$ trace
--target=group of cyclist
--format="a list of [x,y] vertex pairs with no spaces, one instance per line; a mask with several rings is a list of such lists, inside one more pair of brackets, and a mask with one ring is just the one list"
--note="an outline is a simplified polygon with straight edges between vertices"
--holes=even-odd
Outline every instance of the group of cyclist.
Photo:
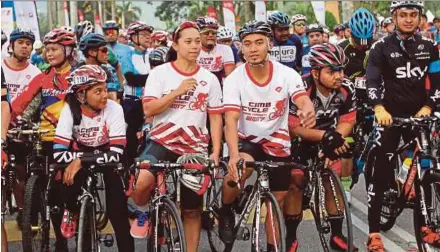
[[[96,34],[90,21],[80,22],[75,28],[65,27],[52,30],[43,38],[44,51],[32,57],[35,66],[29,63],[32,48],[41,49],[32,32],[18,28],[9,35],[10,56],[2,60],[2,168],[6,165],[9,153],[17,155],[19,180],[15,190],[18,212],[22,211],[26,172],[24,165],[27,153],[22,142],[13,142],[6,139],[7,129],[39,117],[39,127],[51,130],[42,136],[44,154],[54,163],[69,165],[58,175],[49,199],[50,204],[64,210],[59,213],[50,213],[56,237],[55,251],[67,251],[67,239],[73,237],[77,228],[78,208],[75,195],[80,192],[85,167],[108,162],[122,162],[130,167],[135,157],[153,163],[164,161],[175,162],[182,155],[189,153],[203,154],[218,165],[223,152],[229,156],[228,173],[224,180],[219,225],[220,238],[226,243],[234,242],[234,222],[233,205],[242,185],[253,171],[248,168],[240,177],[237,165],[240,160],[286,162],[293,160],[303,163],[317,155],[310,147],[320,143],[327,166],[339,175],[349,200],[353,169],[353,158],[350,154],[354,126],[363,118],[357,115],[357,109],[365,104],[371,104],[377,122],[385,127],[392,123],[392,117],[424,117],[440,109],[440,46],[430,39],[421,36],[419,27],[424,9],[423,1],[391,1],[391,17],[384,20],[380,26],[388,35],[377,40],[377,20],[365,7],[357,9],[347,24],[335,27],[335,37],[331,37],[327,28],[318,24],[307,24],[307,18],[299,13],[290,19],[284,12],[273,12],[266,21],[250,21],[240,28],[236,35],[226,27],[220,27],[215,19],[206,17],[184,22],[171,32],[155,31],[153,27],[139,21],[131,23],[127,30],[128,45],[120,42],[120,26],[114,21],[106,21],[103,26],[104,35]],[[148,203],[156,185],[155,172],[140,169],[134,191],[129,200],[136,210],[136,218],[130,227],[124,186],[116,173],[109,171],[104,174],[107,205],[107,213],[114,229],[119,251],[134,251],[134,238],[142,239],[149,235]],[[385,251],[380,235],[380,213],[388,180],[394,179],[394,171],[386,154],[396,150],[401,137],[405,140],[414,134],[409,130],[390,129],[383,132],[368,190],[369,237],[366,250],[374,252]],[[305,180],[303,174],[284,168],[269,171],[269,185],[284,213],[287,235],[287,251],[297,251],[299,244],[296,233],[302,218],[302,198]],[[188,252],[197,251],[202,225],[201,215],[203,192],[209,184],[204,176],[185,176],[180,188],[182,217]],[[335,250],[346,251],[349,246],[343,233],[341,219],[332,219],[330,245]],[[440,234],[426,225],[420,230],[426,243],[440,248]],[[2,252],[7,250],[6,234],[2,225]],[[337,213],[330,203],[327,207],[330,215]],[[269,242],[266,251],[276,251]],[[147,139],[138,152],[141,138]],[[227,145],[227,153],[224,149],[223,140]],[[300,144],[291,144],[300,138]],[[7,38],[2,35],[2,45]]]

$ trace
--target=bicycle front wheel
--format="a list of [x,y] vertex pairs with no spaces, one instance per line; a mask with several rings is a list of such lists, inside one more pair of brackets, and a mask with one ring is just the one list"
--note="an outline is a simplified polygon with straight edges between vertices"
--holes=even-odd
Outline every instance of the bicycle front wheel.
[[175,205],[169,198],[163,197],[160,201],[157,206],[157,208],[152,213],[150,217],[150,233],[148,238],[147,251],[151,252],[172,251],[186,252],[187,250],[182,221],[178,213],[177,207]]
[[[266,251],[266,248],[272,247],[271,251],[275,251],[282,252],[286,251],[286,233],[284,219],[282,212],[278,203],[274,195],[270,192],[263,192],[261,199],[261,206],[255,205],[255,211],[253,223],[252,228],[252,246],[251,251],[253,252]],[[262,210],[259,214],[257,210],[260,206]],[[265,205],[265,213],[262,206]]]
[[78,235],[77,252],[99,252],[99,245],[97,240],[96,225],[95,221],[96,219],[94,205],[91,198],[86,196],[81,200],[81,205],[79,219]]
[[25,192],[22,225],[22,239],[23,251],[27,252],[38,251],[49,251],[49,240],[50,220],[46,220],[46,208],[47,204],[42,187],[40,177],[37,175],[33,175],[28,180],[26,185]]
[[[332,169],[325,169],[320,173],[321,179],[316,180],[314,192],[314,201],[311,208],[311,211],[313,215],[323,249],[327,252],[332,250],[329,242],[332,236],[330,221],[342,221],[342,229],[341,231],[342,235],[346,237],[348,246],[347,251],[353,251],[354,247],[353,246],[352,224],[348,201],[347,201],[341,181]],[[338,209],[334,212],[330,211],[330,209]]]

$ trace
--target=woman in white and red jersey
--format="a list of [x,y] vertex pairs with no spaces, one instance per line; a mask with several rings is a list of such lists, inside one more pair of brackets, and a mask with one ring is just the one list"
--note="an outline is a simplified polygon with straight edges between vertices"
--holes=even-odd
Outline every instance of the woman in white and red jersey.
[[[74,236],[76,231],[79,208],[76,197],[81,193],[81,187],[84,183],[85,175],[84,169],[91,165],[120,162],[126,142],[126,131],[123,110],[119,104],[108,98],[106,82],[107,78],[106,72],[98,65],[85,65],[78,68],[67,77],[69,88],[72,92],[68,94],[58,122],[54,139],[53,153],[54,161],[61,164],[69,164],[64,171],[62,180],[64,185],[60,189],[62,196],[55,199],[61,206],[65,207],[63,219],[61,225],[61,233],[66,239]],[[134,242],[129,233],[129,228],[127,202],[122,182],[119,175],[111,169],[103,173],[106,195],[107,214],[115,232],[118,251],[134,252]]]
[[[140,158],[151,162],[164,161],[175,162],[182,154],[195,153],[208,154],[208,142],[211,136],[212,142],[212,152],[210,158],[217,163],[220,155],[222,131],[222,114],[223,109],[221,100],[222,96],[220,84],[215,75],[197,65],[196,61],[201,49],[200,33],[196,24],[192,22],[184,22],[175,31],[173,37],[173,44],[168,54],[168,63],[158,66],[151,72],[146,84],[143,102],[144,113],[148,117],[154,117],[152,128],[150,132],[150,140]],[[198,190],[181,186],[181,206],[183,214],[183,223],[188,251],[195,252],[199,243],[201,227],[201,209],[203,189]],[[150,195],[155,185],[154,175],[150,171],[141,170],[137,181],[136,190],[133,194],[133,199],[141,212],[132,225],[131,233],[134,238],[143,238],[148,235],[147,226],[148,221],[145,213]],[[210,136],[206,127],[208,116],[210,121]]]

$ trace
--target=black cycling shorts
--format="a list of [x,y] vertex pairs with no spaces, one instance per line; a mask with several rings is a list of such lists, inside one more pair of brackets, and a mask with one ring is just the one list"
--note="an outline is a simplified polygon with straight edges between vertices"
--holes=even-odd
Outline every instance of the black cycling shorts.
[[[164,161],[175,162],[181,156],[169,150],[160,144],[152,140],[148,140],[145,150],[142,153],[139,159],[142,161],[144,160],[148,160],[153,164],[159,161]],[[198,194],[185,186],[180,185],[181,209],[192,210],[198,209],[202,206],[203,200],[203,196],[198,195]],[[153,172],[152,172],[155,177],[157,175]]]
[[[239,151],[251,155],[255,161],[262,161],[285,162],[291,162],[290,157],[278,157],[272,156],[264,152],[260,144],[252,143],[247,140],[240,139],[239,146]],[[289,168],[276,168],[278,169],[273,169],[268,173],[269,177],[269,184],[271,191],[287,191],[289,187],[291,180],[291,173]]]

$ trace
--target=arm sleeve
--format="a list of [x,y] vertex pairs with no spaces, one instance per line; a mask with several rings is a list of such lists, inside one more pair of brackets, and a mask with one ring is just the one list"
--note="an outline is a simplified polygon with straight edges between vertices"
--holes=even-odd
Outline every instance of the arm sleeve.
[[127,85],[134,87],[143,87],[148,77],[148,74],[135,74],[132,72],[128,72],[124,74],[124,76],[127,82]]
[[427,105],[433,109],[440,106],[440,44],[437,43],[434,48],[434,52],[430,54],[433,56],[431,58],[432,60],[429,65],[428,70],[428,77],[431,83],[430,90],[429,88],[428,94],[428,98],[426,104]]
[[224,65],[227,66],[225,65],[235,64],[234,55],[231,47],[227,46],[224,46],[223,61]]
[[288,90],[291,102],[295,102],[295,100],[299,97],[307,94],[305,90],[303,82],[301,77],[295,70],[291,69],[289,69],[289,74],[285,75],[286,77],[285,82],[286,82],[288,86]]
[[355,123],[356,119],[356,113],[357,109],[355,91],[353,83],[347,79],[346,78],[343,82],[341,90],[346,98],[344,103],[340,109],[339,110],[339,122],[354,123]]
[[239,87],[240,83],[237,83],[233,80],[239,75],[237,74],[231,74],[225,79],[223,87],[223,100],[224,112],[233,111],[240,112],[241,110],[241,106],[240,91]]
[[208,113],[216,114],[217,113],[223,113],[222,94],[220,84],[217,77],[213,76],[210,84],[210,88],[208,96],[208,105],[207,109]]
[[300,120],[297,114],[298,108],[294,102],[290,101],[289,102],[289,116],[288,121],[289,127],[293,127],[294,128],[300,126]]
[[368,98],[370,102],[373,106],[382,104],[380,92],[380,87],[382,82],[382,78],[383,60],[381,56],[381,51],[382,45],[383,41],[379,41],[373,44],[372,48],[369,53],[366,75],[367,76],[367,80],[366,84],[367,88]]
[[150,73],[150,75],[146,82],[144,90],[144,94],[143,99],[145,103],[154,99],[159,99],[163,96],[164,90],[164,86],[162,82],[161,83],[160,73],[160,69],[162,68],[154,68]]

